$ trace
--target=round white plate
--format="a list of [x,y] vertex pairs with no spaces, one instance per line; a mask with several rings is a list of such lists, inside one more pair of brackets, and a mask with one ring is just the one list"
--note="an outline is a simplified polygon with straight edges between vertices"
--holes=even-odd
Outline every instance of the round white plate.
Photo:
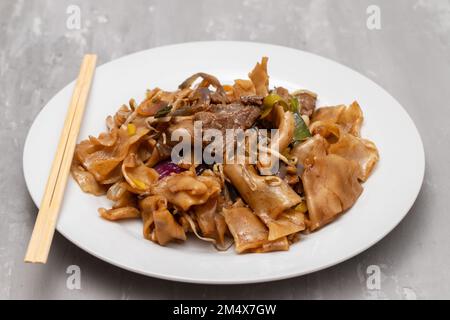
[[[422,142],[414,123],[396,100],[375,83],[354,71],[333,61],[308,53],[293,49],[265,44],[238,42],[196,42],[160,47],[132,54],[98,67],[78,140],[105,130],[104,118],[132,97],[141,100],[147,88],[158,87],[171,90],[193,73],[201,71],[215,75],[224,83],[231,83],[233,79],[244,78],[262,56],[269,56],[270,86],[281,85],[291,89],[306,88],[319,94],[319,105],[349,104],[356,99],[361,104],[365,119],[361,135],[377,143],[381,158],[376,169],[364,186],[364,192],[352,209],[327,227],[302,239],[286,252],[237,255],[232,248],[226,252],[218,252],[208,244],[191,238],[185,243],[162,247],[142,238],[142,222],[136,221],[114,223],[103,220],[97,215],[97,208],[110,205],[107,199],[84,194],[73,180],[69,179],[57,226],[57,230],[79,247],[101,259],[128,270],[155,277],[186,282],[223,284],[260,282],[287,278],[306,274],[334,265],[352,257],[373,245],[393,229],[407,213],[414,202],[422,184],[425,162]],[[24,149],[23,166],[27,186],[37,206],[40,202],[74,85],[73,81],[53,97],[36,118],[28,134]]]

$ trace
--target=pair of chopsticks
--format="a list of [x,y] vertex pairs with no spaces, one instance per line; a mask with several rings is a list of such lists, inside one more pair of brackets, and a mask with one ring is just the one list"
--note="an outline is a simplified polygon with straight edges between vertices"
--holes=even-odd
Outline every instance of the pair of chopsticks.
[[76,144],[76,140],[78,135],[93,77],[96,65],[97,55],[89,54],[84,56],[64,124],[55,156],[52,165],[34,228],[25,257],[24,261],[32,263],[46,263],[54,233],[60,207],[62,202]]

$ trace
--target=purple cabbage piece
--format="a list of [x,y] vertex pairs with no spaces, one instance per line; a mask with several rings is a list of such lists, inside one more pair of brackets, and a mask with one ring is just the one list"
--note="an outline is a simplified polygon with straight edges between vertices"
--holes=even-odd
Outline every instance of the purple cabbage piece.
[[153,169],[155,169],[159,174],[159,179],[161,179],[165,177],[170,175],[172,173],[179,173],[185,170],[180,167],[174,163],[168,160],[166,161],[162,161],[155,165]]

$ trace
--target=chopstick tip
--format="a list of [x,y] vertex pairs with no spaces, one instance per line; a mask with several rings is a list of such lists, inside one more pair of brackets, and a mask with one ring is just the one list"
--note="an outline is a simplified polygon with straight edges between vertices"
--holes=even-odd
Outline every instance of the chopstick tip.
[[25,263],[34,264],[46,264],[47,260],[45,259],[46,260],[36,259],[32,259],[25,257],[24,260]]

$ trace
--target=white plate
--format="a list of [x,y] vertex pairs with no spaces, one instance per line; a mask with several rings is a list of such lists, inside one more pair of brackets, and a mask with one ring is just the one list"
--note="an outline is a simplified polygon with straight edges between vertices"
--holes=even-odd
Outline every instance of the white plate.
[[[263,282],[307,274],[342,262],[370,247],[392,230],[408,212],[414,202],[422,184],[425,163],[423,146],[417,130],[411,119],[397,101],[375,83],[354,71],[337,63],[312,54],[288,48],[264,44],[239,42],[197,42],[156,48],[136,53],[105,64],[97,69],[79,138],[80,140],[104,130],[104,119],[130,98],[142,99],[147,88],[157,87],[172,90],[187,77],[199,71],[213,74],[225,83],[237,78],[245,78],[256,62],[264,55],[269,57],[270,86],[281,85],[291,89],[306,88],[318,93],[321,105],[348,104],[357,99],[362,107],[365,119],[362,135],[376,143],[381,157],[374,173],[364,185],[364,192],[352,209],[333,223],[318,232],[305,237],[286,252],[238,255],[231,249],[226,252],[218,252],[208,244],[192,239],[184,243],[162,247],[143,239],[141,221],[113,223],[102,220],[97,213],[97,207],[110,205],[105,198],[84,194],[70,177],[56,230],[79,247],[103,260],[128,270],[159,278],[188,282],[221,284]],[[29,131],[24,150],[23,163],[25,179],[34,202],[39,205],[74,84],[72,82],[50,100],[37,117]]]

